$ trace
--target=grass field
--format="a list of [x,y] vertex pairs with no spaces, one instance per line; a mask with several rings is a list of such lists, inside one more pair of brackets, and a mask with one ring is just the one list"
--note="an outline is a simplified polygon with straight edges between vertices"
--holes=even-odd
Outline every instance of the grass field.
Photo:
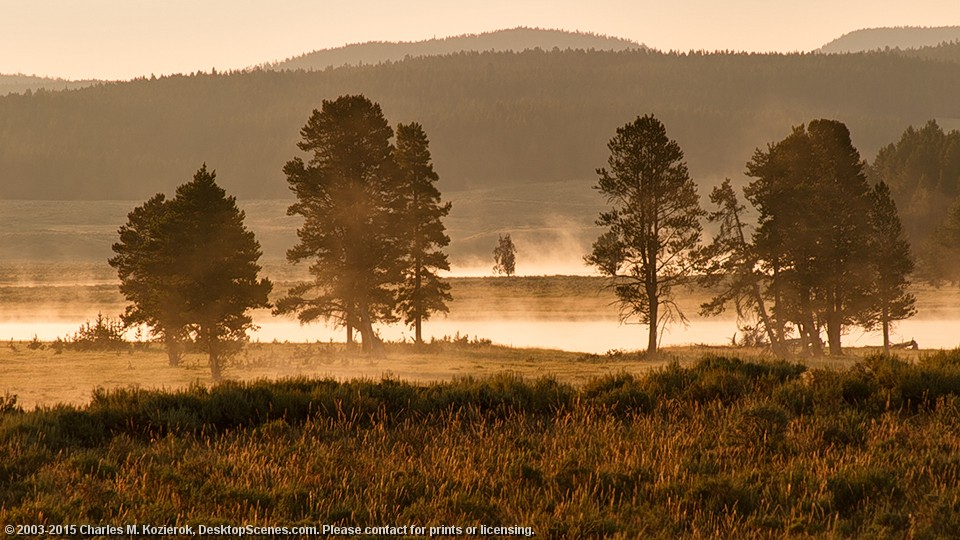
[[89,405],[23,412],[8,399],[0,410],[0,525],[112,524],[298,526],[514,526],[543,538],[773,538],[789,537],[950,538],[960,529],[960,463],[955,452],[960,442],[960,356],[956,352],[925,355],[912,362],[872,355],[845,369],[810,369],[795,364],[745,361],[718,355],[662,366],[639,376],[616,372],[574,387],[554,378],[523,379],[512,374],[417,385],[395,379],[345,382],[303,379],[190,387],[173,393],[126,389],[98,391]]
[[[291,377],[332,378],[339,380],[359,378],[379,379],[385,377],[420,383],[446,381],[465,376],[481,377],[507,373],[528,378],[549,376],[568,384],[581,385],[592,378],[619,372],[642,373],[673,360],[689,363],[710,350],[699,348],[671,349],[658,361],[641,360],[636,354],[588,355],[556,350],[511,348],[475,342],[472,338],[452,339],[448,342],[437,342],[418,352],[411,345],[389,344],[385,358],[374,358],[346,351],[343,344],[286,344],[282,343],[250,344],[230,363],[225,373],[226,379],[237,381],[274,380]],[[78,406],[88,403],[95,388],[114,389],[130,387],[173,391],[185,389],[194,384],[210,385],[210,374],[203,354],[188,354],[179,367],[169,367],[165,353],[156,344],[145,350],[117,352],[81,352],[68,350],[58,353],[47,344],[43,349],[29,349],[29,341],[0,345],[0,391],[18,395],[21,404],[29,408],[65,403]],[[760,359],[763,352],[740,351]]]

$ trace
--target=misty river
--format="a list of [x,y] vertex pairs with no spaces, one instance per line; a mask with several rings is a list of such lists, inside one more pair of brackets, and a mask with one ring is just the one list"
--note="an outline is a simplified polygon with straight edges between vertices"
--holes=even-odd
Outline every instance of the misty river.
[[[644,325],[618,323],[615,319],[589,320],[559,320],[525,319],[490,320],[481,319],[459,320],[451,317],[427,321],[424,325],[424,339],[464,336],[491,340],[496,344],[522,348],[546,348],[600,354],[613,350],[636,350],[645,347],[647,329]],[[259,329],[251,333],[251,341],[270,342],[324,342],[344,340],[344,330],[320,324],[300,325],[297,321],[264,315],[255,319]],[[949,349],[960,347],[960,319],[912,319],[898,323],[892,333],[893,342],[915,340],[924,349]],[[702,345],[729,345],[737,329],[734,320],[714,320],[694,319],[686,326],[678,324],[667,327],[661,338],[661,346]],[[59,337],[72,336],[79,326],[75,321],[58,320],[38,321],[0,321],[0,340],[30,340],[35,336],[44,341],[51,341]],[[883,342],[880,333],[853,330],[844,336],[843,344],[847,347],[880,346]],[[401,325],[382,325],[377,327],[382,338],[391,341],[412,340],[412,331]]]

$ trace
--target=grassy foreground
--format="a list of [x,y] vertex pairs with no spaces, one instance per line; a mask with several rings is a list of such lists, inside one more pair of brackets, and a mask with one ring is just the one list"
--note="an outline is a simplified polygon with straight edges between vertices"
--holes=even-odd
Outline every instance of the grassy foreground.
[[948,538],[960,529],[960,350],[926,355],[913,362],[873,355],[842,371],[710,355],[687,367],[674,363],[642,375],[610,374],[577,387],[548,378],[526,380],[512,374],[418,385],[391,379],[343,382],[301,378],[270,382],[235,382],[170,392],[124,389],[97,391],[90,405],[46,407],[25,413],[8,399],[0,410],[0,525],[34,523],[319,525],[524,526],[547,538],[622,537],[753,537],[816,536]]

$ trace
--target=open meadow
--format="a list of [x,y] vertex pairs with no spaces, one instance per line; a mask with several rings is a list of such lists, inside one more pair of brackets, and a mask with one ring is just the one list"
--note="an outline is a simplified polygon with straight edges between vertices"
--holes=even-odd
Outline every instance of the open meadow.
[[147,524],[175,527],[247,526],[247,534],[264,534],[262,527],[285,527],[306,536],[324,526],[359,527],[343,536],[360,537],[364,527],[397,527],[392,536],[426,537],[430,527],[460,536],[470,527],[509,527],[511,537],[582,538],[735,538],[806,537],[950,538],[960,527],[960,467],[956,451],[960,442],[960,356],[955,352],[923,355],[913,362],[874,355],[840,370],[707,354],[699,360],[671,364],[637,375],[618,371],[575,386],[552,377],[525,379],[515,373],[424,384],[397,379],[340,381],[300,378],[152,391],[131,388],[95,391],[89,405],[47,407],[25,412],[12,398],[0,403],[0,526],[31,524],[67,537],[63,524]]

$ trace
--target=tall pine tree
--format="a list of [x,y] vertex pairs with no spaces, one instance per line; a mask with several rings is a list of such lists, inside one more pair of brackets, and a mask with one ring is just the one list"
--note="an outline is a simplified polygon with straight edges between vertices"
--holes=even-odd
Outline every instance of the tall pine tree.
[[610,169],[598,169],[599,180],[597,187],[611,205],[611,209],[600,214],[596,224],[608,230],[599,237],[586,261],[611,278],[609,282],[620,302],[622,320],[635,317],[648,326],[648,355],[657,352],[659,325],[672,315],[683,320],[683,315],[673,302],[672,288],[690,280],[699,256],[695,254],[699,246],[702,231],[700,219],[705,213],[700,207],[695,182],[690,178],[680,145],[668,138],[662,123],[650,114],[620,128],[608,144]]
[[404,277],[398,291],[398,309],[405,323],[414,327],[416,344],[422,344],[422,322],[435,312],[449,312],[446,303],[452,299],[449,285],[440,278],[438,271],[451,269],[446,255],[442,250],[450,241],[442,221],[452,208],[450,203],[441,203],[441,195],[435,184],[440,179],[432,166],[428,139],[421,125],[417,123],[397,125],[395,158],[399,171],[399,194],[402,207],[404,243],[406,250],[404,257]]
[[382,343],[372,327],[376,321],[394,322],[395,288],[401,280],[404,249],[403,236],[397,233],[402,227],[402,207],[391,140],[393,133],[378,105],[361,95],[349,95],[330,101],[324,100],[320,110],[315,110],[301,131],[302,140],[297,147],[311,155],[307,163],[297,156],[285,165],[284,172],[297,201],[288,208],[288,215],[300,215],[305,220],[297,232],[299,241],[286,255],[291,263],[308,262],[315,281],[294,287],[277,304],[277,313],[297,313],[301,323],[318,319],[335,320],[347,328],[347,342],[352,341],[352,328],[359,328],[364,352],[382,352]]
[[870,240],[871,264],[873,271],[872,302],[861,323],[867,328],[881,327],[882,331],[884,352],[890,352],[890,326],[893,322],[911,317],[916,313],[916,298],[908,291],[910,275],[914,268],[914,261],[898,213],[888,185],[881,181],[871,191],[872,206],[869,215],[872,232]]

